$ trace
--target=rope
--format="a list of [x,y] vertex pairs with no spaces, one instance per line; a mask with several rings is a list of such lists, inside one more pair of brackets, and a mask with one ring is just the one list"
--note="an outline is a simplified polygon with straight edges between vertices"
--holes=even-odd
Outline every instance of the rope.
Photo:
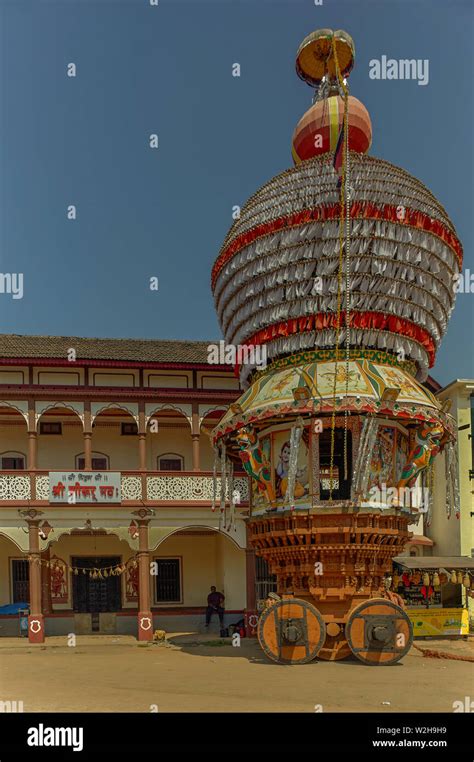
[[[345,370],[346,398],[348,394],[349,368],[350,349],[349,345],[350,337],[349,317],[350,311],[350,295],[349,291],[350,279],[350,262],[349,258],[350,238],[350,208],[347,181],[349,166],[348,117],[348,99],[349,91],[341,75],[334,36],[332,40],[332,46],[338,82],[343,94],[344,104],[343,127],[344,134],[340,197],[339,244],[339,255],[336,328],[333,397],[333,406],[331,422],[330,477],[330,490],[329,499],[332,500],[334,484],[333,474],[334,460],[336,405],[336,393],[338,372],[341,311],[342,305],[342,282],[344,266],[344,237],[345,239],[345,327],[346,331],[345,340]],[[344,420],[344,480],[348,479],[347,449],[348,413],[345,409]]]

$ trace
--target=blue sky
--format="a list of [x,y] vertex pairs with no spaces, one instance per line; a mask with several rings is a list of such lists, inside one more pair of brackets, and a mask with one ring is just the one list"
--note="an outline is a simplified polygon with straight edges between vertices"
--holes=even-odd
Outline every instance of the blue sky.
[[[210,287],[210,270],[231,221],[232,206],[241,205],[263,182],[292,165],[290,141],[295,124],[311,103],[311,91],[294,73],[296,48],[307,33],[319,27],[345,28],[356,41],[356,65],[350,79],[351,92],[363,102],[371,114],[374,134],[371,153],[403,167],[424,182],[445,206],[465,247],[465,264],[474,274],[472,214],[473,210],[472,71],[473,12],[471,2],[427,0],[326,0],[318,7],[313,0],[192,0],[159,0],[159,7],[150,7],[149,0],[0,0],[0,272],[24,272],[24,299],[0,294],[0,332],[83,336],[203,339],[219,336]],[[433,373],[443,385],[456,377],[474,377],[474,293],[460,294]],[[420,87],[415,81],[378,81],[369,79],[369,60],[382,57],[429,59],[429,85]],[[77,206],[77,220],[68,222],[65,211],[70,203]],[[159,134],[159,150],[149,149],[149,134]],[[69,61],[77,65],[76,78],[65,76]],[[149,290],[149,277],[159,277],[159,291]],[[241,64],[241,78],[232,77],[232,63]]]

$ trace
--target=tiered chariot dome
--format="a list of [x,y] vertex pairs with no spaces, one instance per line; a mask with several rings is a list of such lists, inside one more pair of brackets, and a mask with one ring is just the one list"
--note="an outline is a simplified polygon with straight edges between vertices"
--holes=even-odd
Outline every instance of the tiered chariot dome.
[[316,657],[339,660],[352,652],[366,663],[389,664],[400,659],[411,643],[411,625],[390,585],[392,560],[406,544],[409,524],[425,510],[429,521],[433,459],[440,450],[446,449],[447,511],[458,510],[453,420],[424,384],[455,304],[454,279],[461,269],[462,248],[447,213],[428,188],[404,170],[367,154],[372,138],[371,120],[364,106],[349,94],[347,80],[354,62],[354,42],[344,31],[318,30],[307,37],[297,52],[296,73],[316,89],[314,102],[295,128],[291,147],[296,166],[270,180],[248,200],[226,237],[212,271],[212,290],[226,344],[235,348],[238,372],[244,392],[213,432],[215,447],[224,466],[240,459],[251,479],[250,542],[277,578],[280,600],[263,612],[259,624],[259,639],[268,656],[280,662],[299,663]]

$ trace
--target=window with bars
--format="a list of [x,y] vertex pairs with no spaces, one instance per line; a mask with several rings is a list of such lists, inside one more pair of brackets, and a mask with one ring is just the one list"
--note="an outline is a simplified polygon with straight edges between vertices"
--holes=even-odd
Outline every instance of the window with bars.
[[158,456],[158,470],[167,471],[182,471],[184,468],[184,460],[182,456],[178,454],[174,453],[167,453]]
[[11,566],[12,592],[12,603],[29,602],[29,562],[25,559],[11,559]]
[[25,466],[25,457],[20,453],[15,453],[11,452],[3,455],[0,460],[2,470],[24,470]]
[[[109,466],[109,461],[107,456],[97,455],[93,454],[91,460],[91,466],[92,470],[99,471],[108,470]],[[76,466],[78,470],[85,470],[85,458],[82,456],[78,456],[76,460]]]
[[257,606],[259,605],[259,601],[263,603],[268,596],[268,592],[277,592],[277,580],[276,575],[270,574],[267,561],[257,555],[255,559],[256,563],[255,583]]
[[157,565],[156,586],[155,590],[156,594],[156,603],[181,603],[181,558],[154,558]]
[[122,422],[121,425],[121,435],[124,436],[128,435],[130,436],[137,435],[138,433],[138,427],[136,423]]
[[62,426],[61,422],[40,422],[39,433],[43,435],[62,435]]

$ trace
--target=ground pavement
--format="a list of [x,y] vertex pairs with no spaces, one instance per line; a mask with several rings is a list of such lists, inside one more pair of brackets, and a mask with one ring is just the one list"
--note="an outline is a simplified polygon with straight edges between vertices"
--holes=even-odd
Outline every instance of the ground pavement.
[[181,634],[176,633],[164,644],[139,644],[132,636],[77,636],[75,646],[67,646],[67,637],[49,637],[44,645],[30,645],[25,638],[0,638],[0,700],[23,701],[23,711],[44,712],[62,711],[75,712],[93,711],[106,712],[207,712],[316,712],[453,712],[453,703],[474,695],[474,665],[467,661],[425,657],[420,649],[429,644],[430,651],[443,648],[457,654],[473,655],[473,642],[449,641],[449,647],[441,641],[419,641],[399,664],[389,667],[368,667],[354,659],[333,663],[316,660],[307,665],[287,666],[271,663],[263,654],[256,640],[243,638],[237,647],[212,635]]

